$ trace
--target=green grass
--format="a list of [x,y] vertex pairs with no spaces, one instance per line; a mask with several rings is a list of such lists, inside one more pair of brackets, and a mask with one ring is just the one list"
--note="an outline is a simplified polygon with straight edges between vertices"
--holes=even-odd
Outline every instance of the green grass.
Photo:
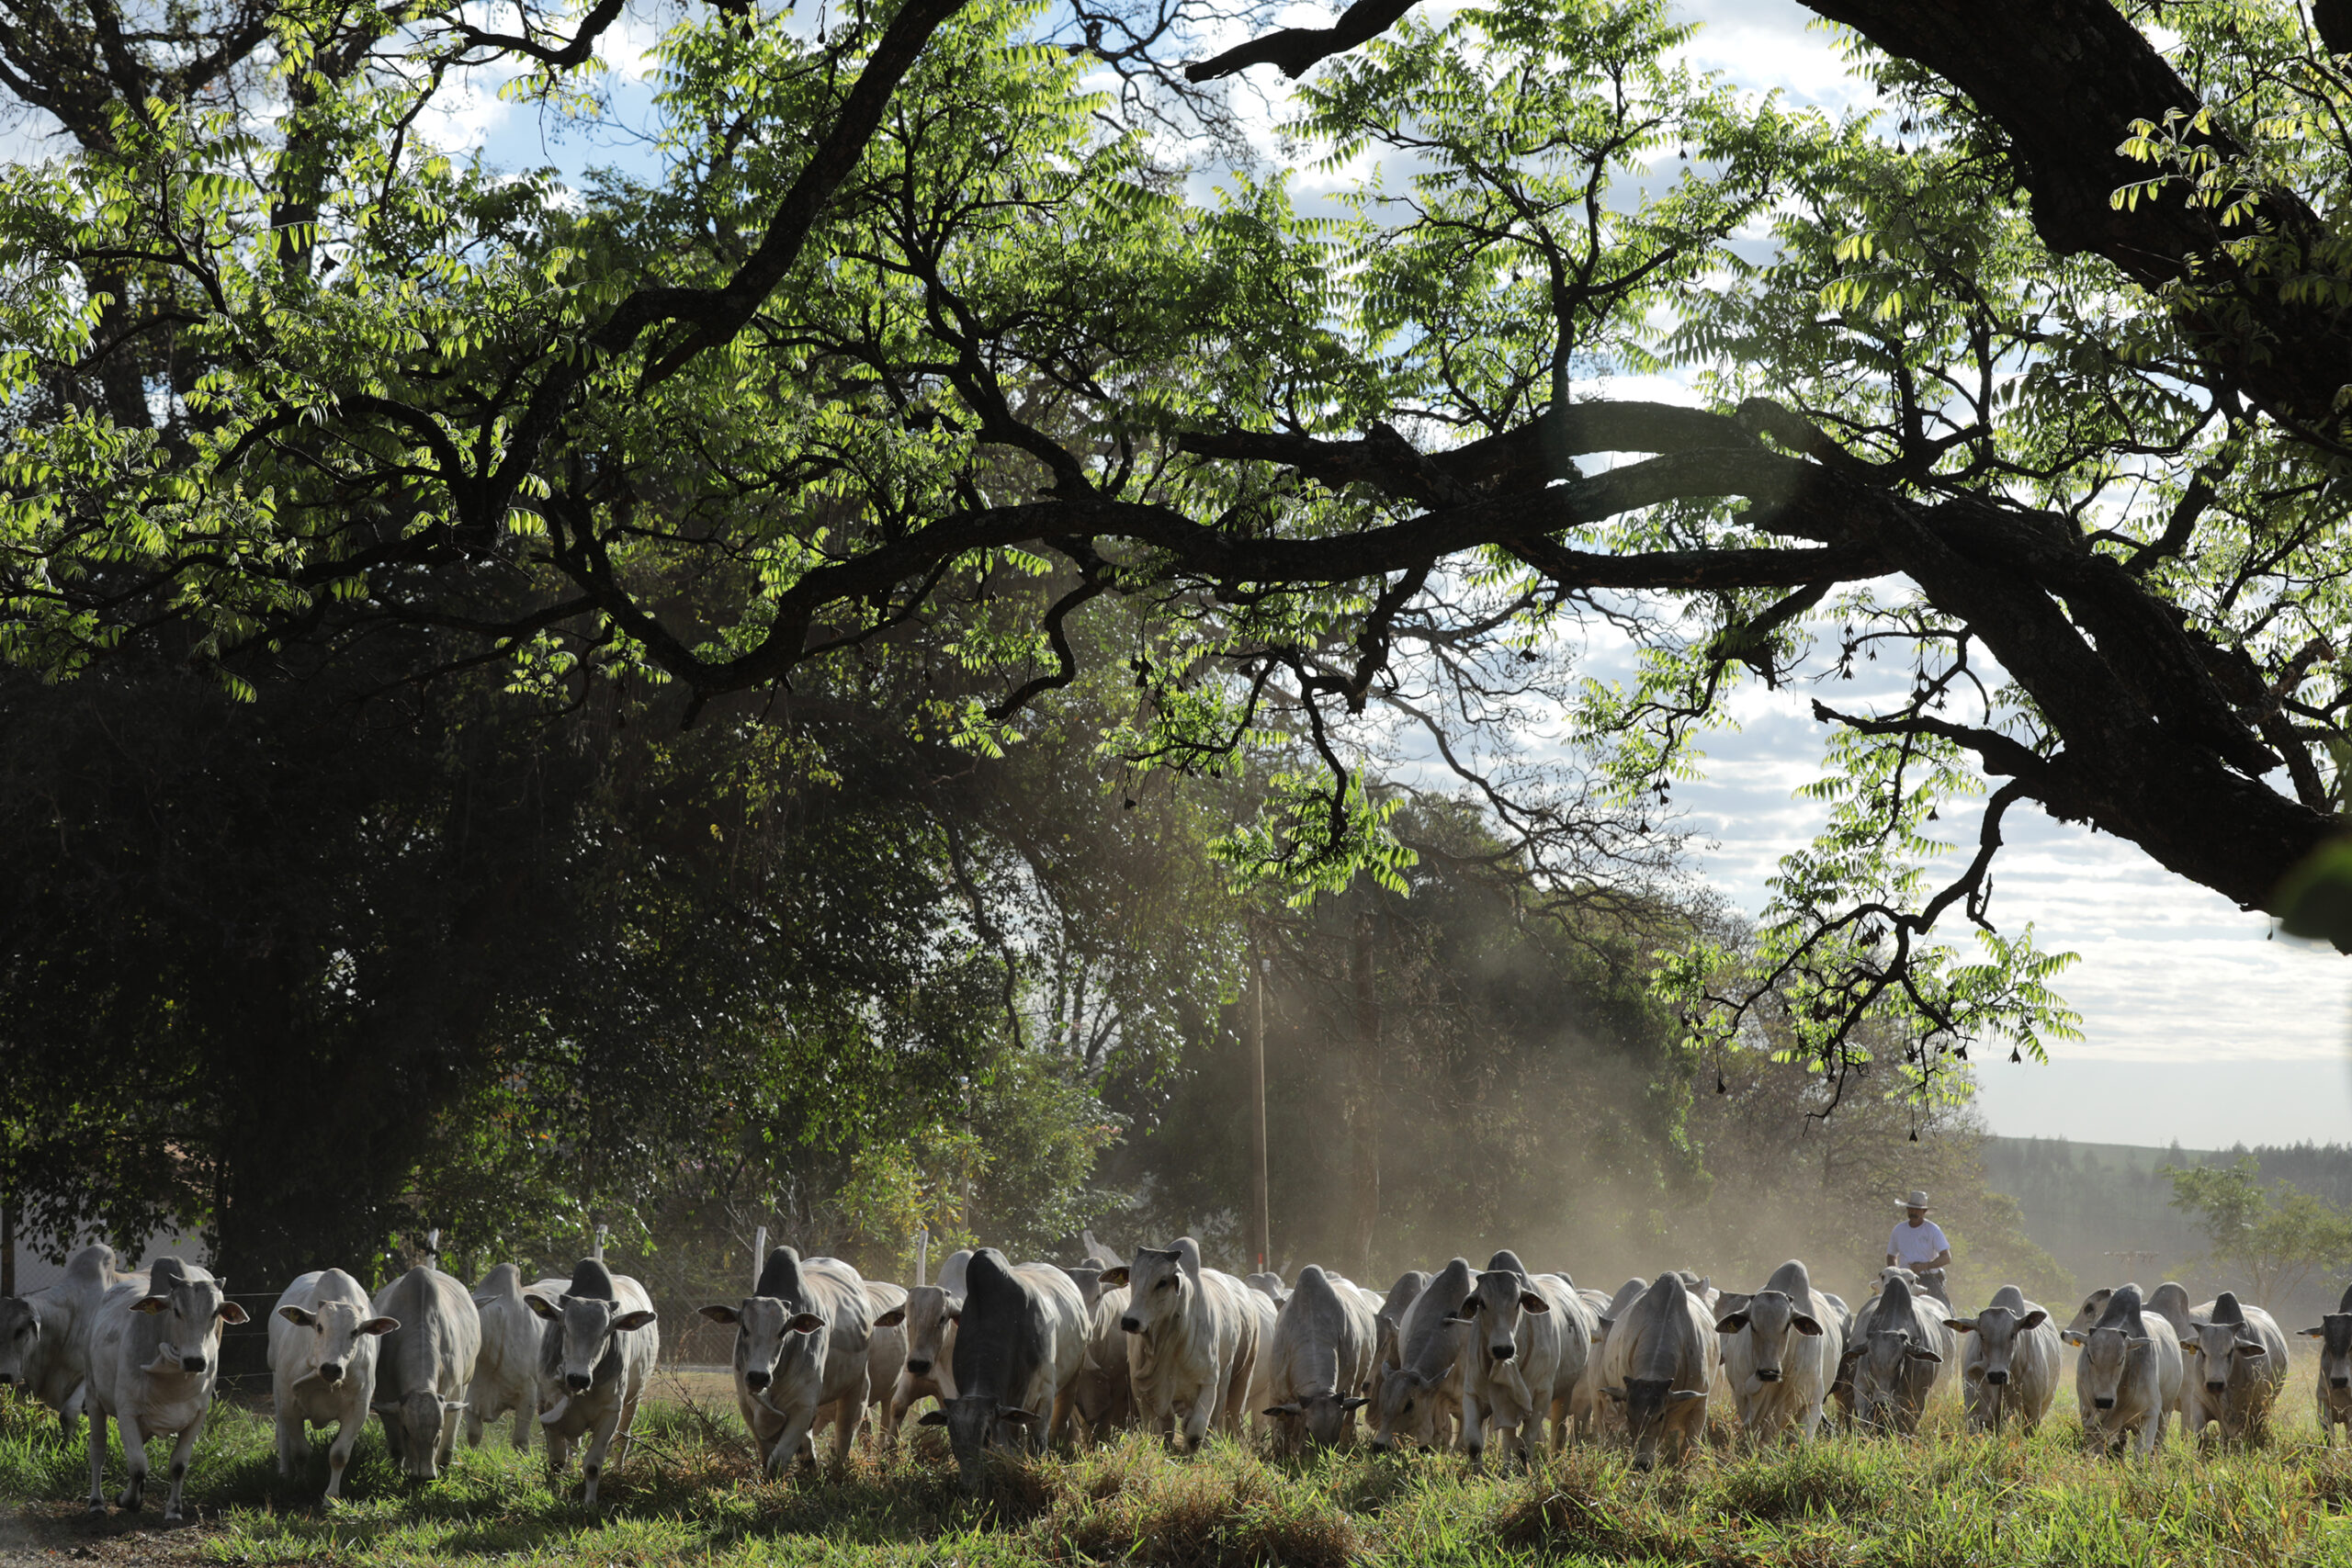
[[[937,1431],[922,1428],[895,1461],[861,1448],[843,1469],[770,1483],[757,1477],[731,1410],[687,1402],[648,1405],[636,1453],[605,1483],[601,1519],[548,1485],[542,1455],[518,1456],[499,1437],[428,1486],[403,1479],[371,1427],[346,1479],[345,1503],[323,1510],[324,1441],[298,1481],[278,1480],[266,1416],[224,1408],[199,1448],[188,1490],[201,1524],[168,1537],[148,1534],[130,1555],[202,1562],[464,1563],[941,1563],[961,1568],[1131,1562],[1189,1568],[1371,1564],[1644,1563],[1806,1568],[1876,1565],[2219,1563],[2352,1568],[2352,1450],[2324,1450],[2299,1409],[2265,1447],[2193,1454],[2176,1438],[2152,1463],[2085,1454],[2065,1398],[2033,1438],[1984,1439],[1962,1433],[1956,1406],[1936,1409],[1921,1439],[1842,1438],[1755,1456],[1726,1441],[1654,1476],[1636,1475],[1614,1450],[1574,1448],[1527,1475],[1473,1475],[1454,1455],[1383,1460],[1360,1451],[1282,1462],[1220,1440],[1197,1459],[1172,1458],[1142,1438],[1067,1458],[997,1466],[988,1499],[966,1500]],[[141,1519],[84,1520],[85,1458],[43,1414],[0,1404],[0,1495],[27,1545],[68,1551],[158,1528],[158,1495]]]

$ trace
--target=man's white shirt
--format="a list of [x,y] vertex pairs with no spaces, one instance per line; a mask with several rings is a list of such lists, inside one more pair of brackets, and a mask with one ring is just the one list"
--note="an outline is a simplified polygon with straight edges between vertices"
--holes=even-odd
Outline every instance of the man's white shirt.
[[1906,1220],[1894,1226],[1889,1250],[1905,1266],[1914,1268],[1931,1262],[1948,1248],[1946,1236],[1933,1221],[1926,1221],[1915,1227]]

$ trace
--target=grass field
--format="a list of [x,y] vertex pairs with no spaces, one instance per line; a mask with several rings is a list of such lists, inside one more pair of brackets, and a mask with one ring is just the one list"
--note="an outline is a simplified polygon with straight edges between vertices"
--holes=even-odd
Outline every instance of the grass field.
[[942,1438],[925,1428],[896,1461],[861,1448],[843,1470],[772,1483],[757,1479],[730,1404],[679,1383],[641,1420],[639,1450],[606,1483],[601,1520],[549,1489],[541,1454],[518,1455],[499,1437],[426,1487],[404,1481],[370,1427],[335,1510],[321,1509],[325,1445],[298,1482],[277,1480],[266,1415],[223,1409],[198,1451],[188,1490],[201,1522],[164,1535],[154,1488],[143,1517],[85,1519],[85,1461],[42,1412],[0,1406],[0,1562],[447,1563],[939,1563],[956,1568],[1125,1562],[1198,1568],[1368,1564],[1652,1563],[1832,1568],[1847,1565],[2237,1564],[2352,1568],[2352,1449],[2322,1450],[2308,1413],[2309,1371],[2300,1366],[2278,1436],[2262,1448],[2196,1455],[2176,1439],[2152,1463],[2096,1459],[2079,1450],[2069,1392],[2042,1432],[2025,1441],[1965,1436],[1955,1404],[1936,1408],[1921,1440],[1847,1438],[1754,1456],[1727,1442],[1653,1476],[1636,1475],[1613,1450],[1574,1448],[1529,1474],[1472,1474],[1454,1455],[1379,1458],[1359,1451],[1288,1463],[1220,1439],[1198,1458],[1173,1459],[1142,1438],[1068,1458],[1000,1466],[988,1500],[963,1498]]

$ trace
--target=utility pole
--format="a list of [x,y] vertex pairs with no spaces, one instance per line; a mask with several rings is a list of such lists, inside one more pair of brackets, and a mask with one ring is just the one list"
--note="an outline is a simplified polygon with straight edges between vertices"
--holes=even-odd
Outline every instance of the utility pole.
[[1248,1033],[1251,1068],[1253,1203],[1251,1211],[1252,1247],[1258,1271],[1270,1269],[1271,1239],[1264,1037],[1264,995],[1270,961],[1262,955],[1254,932],[1250,946],[1250,977]]

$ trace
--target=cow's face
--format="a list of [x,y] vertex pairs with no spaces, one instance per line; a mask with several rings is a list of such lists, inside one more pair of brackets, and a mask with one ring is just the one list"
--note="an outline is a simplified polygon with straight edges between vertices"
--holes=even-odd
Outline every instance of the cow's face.
[[278,1353],[291,1358],[289,1383],[315,1379],[332,1388],[339,1386],[371,1340],[400,1326],[397,1319],[369,1315],[366,1310],[349,1302],[331,1301],[312,1310],[288,1303],[277,1308],[278,1315],[303,1332],[281,1338]]
[[1198,1284],[1183,1267],[1183,1255],[1180,1250],[1138,1247],[1129,1266],[1104,1271],[1101,1282],[1106,1286],[1127,1285],[1130,1296],[1119,1325],[1125,1333],[1148,1337],[1186,1313],[1188,1299]]
[[1412,1369],[1392,1369],[1382,1382],[1378,1403],[1374,1412],[1375,1430],[1370,1446],[1376,1451],[1392,1451],[1408,1439],[1425,1447],[1432,1445],[1442,1404],[1438,1379]]
[[1102,1268],[1094,1266],[1084,1266],[1065,1270],[1076,1287],[1086,1310],[1091,1314],[1103,1290],[1102,1282]]
[[1789,1334],[1817,1337],[1823,1332],[1819,1323],[1809,1314],[1799,1310],[1786,1292],[1767,1290],[1748,1298],[1746,1305],[1717,1320],[1717,1332],[1731,1335],[1747,1330],[1753,1348],[1755,1376],[1764,1383],[1779,1382],[1783,1379]]
[[934,1369],[945,1363],[949,1337],[961,1314],[962,1299],[936,1286],[910,1286],[904,1307],[876,1316],[876,1327],[903,1326],[907,1337],[906,1371],[916,1378],[933,1378]]
[[462,1401],[444,1398],[434,1391],[414,1391],[401,1398],[378,1402],[374,1407],[386,1427],[388,1444],[407,1476],[427,1482],[436,1479],[443,1434],[464,1405]]
[[28,1382],[33,1375],[33,1366],[41,1350],[39,1317],[28,1301],[19,1297],[0,1298],[0,1387]]
[[2337,1313],[2324,1315],[2320,1325],[2302,1331],[2303,1337],[2322,1341],[2319,1374],[2320,1394],[2331,1410],[2352,1414],[2352,1313]]
[[1456,1319],[1448,1320],[1469,1323],[1476,1344],[1486,1359],[1493,1363],[1510,1362],[1517,1354],[1516,1337],[1522,1314],[1549,1314],[1549,1305],[1540,1294],[1526,1287],[1520,1275],[1509,1270],[1487,1270],[1477,1275]]
[[2135,1359],[2145,1359],[2153,1340],[2115,1326],[2095,1328],[2083,1337],[2077,1373],[2077,1388],[2090,1399],[2094,1410],[2108,1412],[2115,1410],[2123,1382]]
[[1856,1359],[1854,1384],[1858,1416],[1868,1424],[1895,1427],[1906,1413],[1913,1412],[1925,1391],[1926,1379],[1909,1376],[1914,1365],[1928,1366],[1941,1362],[1940,1354],[1915,1343],[1905,1331],[1891,1328],[1874,1330],[1866,1337],[1865,1343],[1848,1354]]
[[1958,1333],[1975,1335],[1980,1359],[1972,1370],[1988,1386],[2002,1387],[2011,1381],[2018,1336],[2047,1322],[2047,1314],[2039,1308],[2020,1316],[2006,1307],[1989,1307],[1972,1319],[1946,1319],[1947,1325]]
[[249,1318],[242,1307],[227,1300],[220,1282],[209,1278],[198,1280],[175,1279],[166,1282],[162,1290],[132,1303],[132,1310],[158,1319],[157,1358],[145,1371],[201,1376],[217,1370],[218,1343],[223,1324],[245,1324]]
[[567,1293],[552,1303],[538,1294],[526,1292],[524,1300],[548,1326],[545,1332],[542,1368],[571,1395],[584,1394],[594,1386],[608,1355],[614,1359],[606,1377],[618,1375],[616,1335],[651,1325],[657,1316],[650,1308],[624,1312],[612,1301]]
[[2245,1367],[2250,1374],[2257,1371],[2267,1352],[2261,1341],[2240,1325],[2212,1323],[2191,1319],[2190,1333],[2181,1345],[2185,1355],[2195,1359],[2185,1366],[2185,1376],[2201,1380],[2209,1394],[2225,1394],[2237,1367]]
[[1294,1451],[1309,1440],[1322,1446],[1336,1446],[1353,1424],[1354,1413],[1369,1402],[1363,1397],[1322,1391],[1298,1396],[1295,1401],[1268,1408],[1263,1414],[1276,1422],[1275,1431],[1285,1448]]
[[2081,1345],[2084,1338],[2098,1324],[2113,1294],[2112,1291],[2102,1289],[2086,1297],[2074,1318],[2062,1333],[2062,1337],[2069,1344]]
[[1041,1423],[1041,1418],[1028,1410],[1007,1404],[991,1395],[967,1394],[944,1403],[942,1408],[926,1413],[921,1419],[921,1425],[945,1426],[966,1492],[977,1495],[983,1488],[985,1474],[984,1454],[989,1448],[1017,1450],[1023,1444],[1025,1433]]
[[698,1312],[707,1320],[737,1326],[733,1364],[745,1390],[756,1397],[797,1367],[813,1364],[821,1371],[826,1324],[820,1316],[799,1309],[797,1304],[775,1298],[752,1296],[733,1306],[718,1304],[702,1306]]
[[1668,1415],[1689,1401],[1707,1398],[1704,1390],[1674,1389],[1669,1379],[1628,1378],[1623,1389],[1603,1389],[1604,1394],[1622,1405],[1637,1471],[1647,1472],[1654,1468],[1658,1443],[1667,1430]]

